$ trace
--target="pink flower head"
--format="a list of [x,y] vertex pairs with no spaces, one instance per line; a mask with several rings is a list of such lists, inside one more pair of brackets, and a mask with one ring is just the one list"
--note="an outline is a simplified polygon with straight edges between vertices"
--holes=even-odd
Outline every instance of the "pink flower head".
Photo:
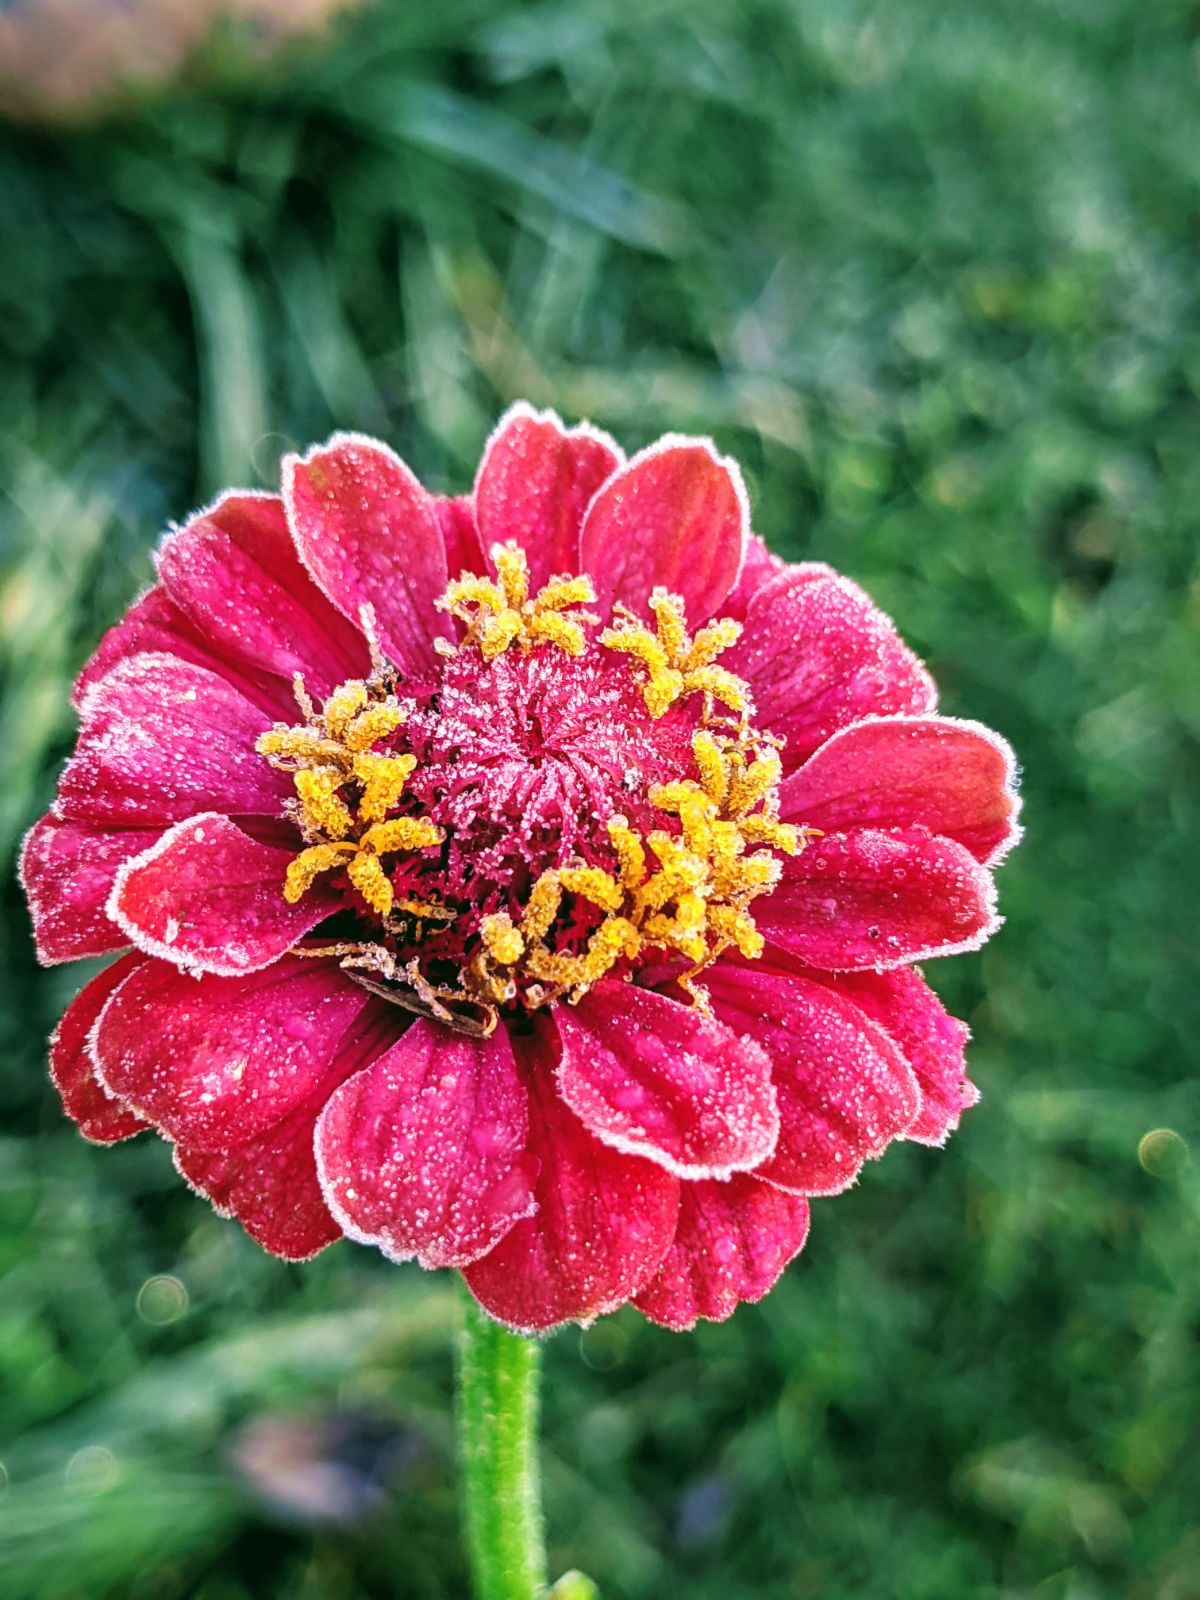
[[173,1142],[180,1173],[275,1255],[303,1260],[343,1234],[427,1267],[457,1267],[491,1315],[522,1331],[591,1318],[632,1300],[651,1320],[679,1329],[764,1296],[807,1237],[809,1197],[838,1193],[895,1138],[941,1144],[976,1096],[964,1069],[965,1027],[946,1013],[914,963],[978,946],[998,927],[990,869],[1017,839],[1013,759],[1005,742],[979,725],[937,715],[931,678],[863,591],[820,564],[782,564],[751,533],[740,471],[705,441],[669,436],[628,462],[607,436],[516,405],[490,438],[470,497],[432,496],[386,446],[351,434],[284,463],[282,495],[229,493],[168,536],[157,556],[158,581],[104,639],[76,686],[81,732],[52,809],[28,834],[21,869],[45,963],[124,952],[70,1006],[51,1044],[51,1069],[67,1111],[90,1139],[111,1143],[151,1126]]

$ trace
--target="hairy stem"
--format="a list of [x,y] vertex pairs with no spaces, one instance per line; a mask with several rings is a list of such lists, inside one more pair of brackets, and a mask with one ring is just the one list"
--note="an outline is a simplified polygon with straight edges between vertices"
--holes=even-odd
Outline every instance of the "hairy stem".
[[546,1563],[537,1456],[538,1380],[541,1351],[536,1341],[513,1335],[486,1317],[466,1293],[459,1349],[458,1407],[464,1513],[475,1600],[534,1600],[546,1591]]

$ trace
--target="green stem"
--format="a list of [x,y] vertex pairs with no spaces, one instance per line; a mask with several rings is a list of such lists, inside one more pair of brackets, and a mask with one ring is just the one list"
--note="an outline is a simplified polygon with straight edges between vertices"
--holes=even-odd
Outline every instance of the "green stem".
[[538,1377],[541,1351],[536,1341],[513,1335],[486,1317],[466,1294],[458,1374],[459,1429],[466,1532],[476,1600],[534,1600],[546,1591],[546,1563],[537,1456]]

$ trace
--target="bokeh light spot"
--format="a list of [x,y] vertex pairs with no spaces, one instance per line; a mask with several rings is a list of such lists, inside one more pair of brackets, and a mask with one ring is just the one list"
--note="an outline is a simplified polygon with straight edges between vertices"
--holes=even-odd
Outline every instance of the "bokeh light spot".
[[100,1494],[112,1489],[119,1482],[122,1475],[120,1465],[114,1454],[106,1447],[99,1445],[89,1445],[74,1453],[69,1460],[64,1470],[64,1479],[68,1487],[90,1494]]
[[163,1326],[179,1320],[188,1311],[189,1297],[185,1285],[176,1277],[169,1275],[157,1275],[149,1278],[144,1282],[138,1292],[136,1304],[138,1315],[146,1322],[155,1326]]
[[1149,1174],[1158,1177],[1174,1177],[1190,1164],[1190,1151],[1186,1142],[1175,1130],[1168,1128],[1156,1128],[1144,1134],[1138,1144],[1138,1161]]

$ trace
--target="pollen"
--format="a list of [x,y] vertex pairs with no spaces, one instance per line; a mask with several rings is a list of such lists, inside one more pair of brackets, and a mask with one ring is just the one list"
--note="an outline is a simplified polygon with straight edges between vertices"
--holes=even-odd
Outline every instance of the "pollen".
[[278,724],[259,738],[256,749],[276,767],[292,773],[295,795],[290,812],[308,846],[287,866],[282,896],[290,903],[298,902],[322,873],[345,871],[348,882],[372,911],[385,920],[395,911],[419,919],[441,919],[444,907],[407,894],[398,901],[390,872],[381,858],[430,848],[443,842],[444,832],[427,818],[408,815],[393,816],[417,762],[411,754],[372,748],[396,733],[405,720],[405,711],[385,683],[351,680],[336,688],[318,713],[299,683],[296,696],[306,721],[293,726]]
[[660,587],[652,591],[648,601],[656,622],[653,630],[623,605],[615,608],[616,624],[601,634],[599,644],[632,657],[642,670],[642,696],[652,717],[659,719],[686,694],[699,693],[704,696],[707,720],[711,720],[715,701],[721,703],[744,724],[754,713],[748,686],[732,672],[715,664],[715,658],[739,639],[742,625],[728,618],[705,625],[693,637],[687,632],[684,601]]
[[[452,581],[437,605],[465,624],[467,631],[458,648],[477,647],[486,661],[492,661],[515,644],[526,653],[539,644],[553,645],[572,658],[582,655],[587,645],[586,625],[599,621],[595,615],[581,608],[595,601],[594,587],[586,577],[555,576],[530,599],[528,560],[523,550],[513,543],[493,545],[490,554],[497,573],[497,581],[464,573],[459,579]],[[443,641],[443,653],[455,654],[455,647]]]

